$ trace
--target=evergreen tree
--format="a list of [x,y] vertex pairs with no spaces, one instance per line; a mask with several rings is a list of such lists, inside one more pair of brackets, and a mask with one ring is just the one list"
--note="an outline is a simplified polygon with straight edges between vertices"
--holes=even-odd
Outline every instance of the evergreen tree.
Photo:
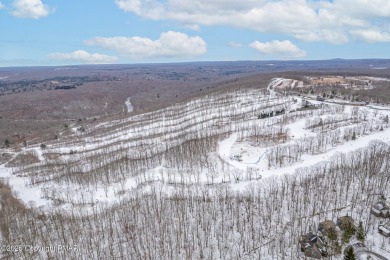
[[342,251],[342,247],[338,241],[335,241],[333,246],[332,248],[333,254],[340,255]]
[[4,142],[4,145],[7,149],[10,145],[10,143],[8,139],[7,138]]
[[356,133],[354,131],[352,135],[352,140],[356,140]]
[[353,249],[352,246],[350,247],[346,250],[344,257],[344,260],[356,260],[356,257]]
[[352,236],[354,232],[353,231],[351,228],[348,228],[344,230],[343,236],[342,238],[344,243],[349,243],[350,239]]
[[338,239],[338,235],[336,230],[334,228],[330,228],[327,233],[328,238],[332,241],[336,241]]
[[363,241],[365,240],[365,233],[363,225],[364,224],[360,221],[356,236],[358,240]]
[[336,254],[340,254],[341,252],[341,247],[338,240],[338,236],[337,232],[334,228],[330,228],[326,234],[328,238],[330,243],[330,247],[331,253]]

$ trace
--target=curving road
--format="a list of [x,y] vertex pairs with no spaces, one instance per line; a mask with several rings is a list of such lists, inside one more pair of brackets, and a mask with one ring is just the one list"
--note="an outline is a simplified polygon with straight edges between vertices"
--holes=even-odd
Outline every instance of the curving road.
[[368,257],[363,258],[364,256],[364,254],[368,254],[376,257],[377,259],[382,260],[390,260],[390,259],[376,253],[368,250],[364,250],[356,252],[356,255],[358,259],[362,260],[366,260],[367,258]]

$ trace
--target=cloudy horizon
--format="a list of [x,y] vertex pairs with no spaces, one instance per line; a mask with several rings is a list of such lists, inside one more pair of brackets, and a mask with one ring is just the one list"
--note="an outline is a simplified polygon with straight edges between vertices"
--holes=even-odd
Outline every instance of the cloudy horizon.
[[386,0],[324,0],[320,1],[316,0],[244,0],[239,2],[231,0],[195,0],[190,2],[182,0],[149,1],[133,0],[85,1],[23,0],[0,0],[0,25],[3,29],[0,52],[0,66],[91,64],[200,61],[257,60],[314,60],[340,58],[350,59],[371,58],[389,58],[390,28],[387,21],[390,17],[390,2]]

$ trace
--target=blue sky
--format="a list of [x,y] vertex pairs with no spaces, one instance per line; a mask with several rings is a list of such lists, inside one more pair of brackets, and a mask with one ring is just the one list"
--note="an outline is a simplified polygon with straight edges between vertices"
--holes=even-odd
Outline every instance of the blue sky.
[[242,60],[305,59],[310,60],[340,58],[390,58],[390,0],[384,0],[200,0],[78,0],[0,0],[0,66],[60,65],[102,63],[174,62],[187,61]]

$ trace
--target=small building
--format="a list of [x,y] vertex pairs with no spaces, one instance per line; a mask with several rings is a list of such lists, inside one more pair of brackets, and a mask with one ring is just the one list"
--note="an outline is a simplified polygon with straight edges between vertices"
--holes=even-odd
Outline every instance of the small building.
[[386,237],[390,237],[390,221],[387,222],[383,224],[380,224],[378,227],[378,232],[382,235]]
[[377,217],[386,218],[390,218],[390,208],[387,204],[386,201],[382,200],[375,204],[371,209],[371,214],[372,214]]
[[318,229],[322,234],[327,235],[331,232],[334,231],[336,231],[336,224],[331,220],[326,220],[324,221],[319,223],[318,228]]
[[310,258],[320,259],[327,256],[327,244],[323,239],[321,236],[316,235],[311,232],[310,232],[305,235],[301,236],[300,242],[301,252],[303,252],[304,253],[306,257],[312,257]]
[[341,230],[345,230],[349,229],[356,230],[356,228],[353,221],[352,217],[348,216],[345,216],[337,218],[337,220],[336,224]]

